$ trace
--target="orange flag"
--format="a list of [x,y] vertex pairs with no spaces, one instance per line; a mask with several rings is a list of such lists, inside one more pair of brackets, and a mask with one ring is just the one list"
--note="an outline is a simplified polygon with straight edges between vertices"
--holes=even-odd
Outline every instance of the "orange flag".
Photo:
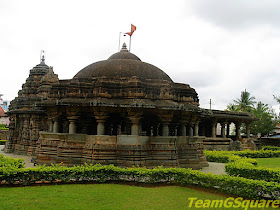
[[131,25],[131,32],[127,32],[126,34],[128,34],[129,36],[133,36],[132,35],[136,29],[136,26],[132,24]]

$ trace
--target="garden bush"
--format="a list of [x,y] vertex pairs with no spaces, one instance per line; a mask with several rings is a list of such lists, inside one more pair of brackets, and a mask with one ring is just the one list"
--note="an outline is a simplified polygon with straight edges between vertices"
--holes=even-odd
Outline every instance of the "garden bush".
[[0,140],[0,145],[5,145],[5,144],[7,140]]
[[254,151],[246,150],[244,151],[233,151],[230,153],[237,155],[241,157],[254,158],[265,158],[280,157],[280,150],[262,150]]
[[[226,151],[210,151],[206,150],[205,149],[204,154],[206,157],[207,161],[212,162],[225,163],[234,162],[238,160],[242,159],[242,157],[239,156],[234,153],[236,152]],[[246,159],[246,162],[249,162],[254,165],[257,165],[257,161],[256,160],[251,158],[247,158],[246,156],[243,156],[243,160],[244,159]]]
[[274,146],[262,146],[262,150],[271,150],[275,151],[276,150],[280,150],[280,147]]
[[250,179],[260,180],[264,180],[270,182],[276,182],[280,183],[280,169],[269,168],[263,167],[257,167],[247,162],[241,162],[238,161],[227,164],[225,167],[226,171],[229,175],[235,176],[239,176]]
[[201,186],[204,187],[214,188],[218,190],[239,196],[256,199],[261,199],[265,198],[276,199],[280,199],[280,185],[279,183],[248,179],[241,177],[237,177],[226,175],[220,175],[206,174],[202,172],[190,169],[178,168],[167,168],[159,167],[154,169],[138,168],[121,168],[111,165],[101,165],[90,165],[70,167],[58,166],[47,167],[41,166],[37,168],[17,169],[12,169],[4,167],[0,168],[0,183],[29,185],[39,181],[44,182],[55,182],[60,181],[66,183],[73,181],[78,182],[82,182],[93,181],[97,182],[116,181],[128,181],[150,183],[157,183],[168,182]]
[[0,130],[8,130],[9,129],[6,124],[0,124]]
[[23,168],[24,166],[24,160],[22,159],[17,159],[9,157],[5,157],[5,156],[0,154],[0,168],[4,168],[2,167],[9,168]]
[[212,162],[216,162],[225,163],[229,162],[229,158],[232,157],[230,158],[236,159],[236,157],[233,157],[233,155],[241,157],[254,158],[265,158],[280,157],[280,150],[270,150],[266,149],[266,150],[253,151],[249,150],[241,151],[211,151],[205,150],[204,153],[208,161]]
[[276,182],[280,183],[280,169],[272,169],[264,167],[256,167],[257,163],[257,160],[250,158],[246,157],[278,157],[279,153],[279,150],[269,150],[270,146],[266,149],[258,151],[203,151],[208,161],[227,163],[225,167],[226,173],[229,175],[242,177],[250,179],[260,180],[264,180],[270,182]]

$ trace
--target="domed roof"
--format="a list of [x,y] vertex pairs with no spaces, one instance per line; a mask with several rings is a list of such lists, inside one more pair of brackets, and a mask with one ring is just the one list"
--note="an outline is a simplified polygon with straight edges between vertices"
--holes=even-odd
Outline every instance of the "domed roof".
[[133,54],[128,51],[125,42],[122,47],[121,51],[114,54],[109,57],[108,60],[115,59],[124,59],[137,60],[141,61],[137,56]]
[[142,80],[151,79],[166,80],[172,82],[169,76],[164,72],[158,68],[150,64],[141,61],[137,56],[133,54],[128,51],[125,44],[124,44],[121,51],[110,56],[107,60],[101,61],[91,64],[80,71],[73,78],[87,78],[98,77],[117,78],[128,77],[130,78],[135,76]]

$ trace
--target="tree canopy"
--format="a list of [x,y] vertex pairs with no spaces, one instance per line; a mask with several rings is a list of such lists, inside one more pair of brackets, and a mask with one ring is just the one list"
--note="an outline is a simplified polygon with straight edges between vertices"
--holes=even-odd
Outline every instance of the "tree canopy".
[[264,104],[260,101],[261,102],[258,102],[256,107],[252,110],[252,114],[259,119],[259,120],[252,123],[251,130],[252,133],[255,134],[261,133],[261,136],[267,135],[271,133],[274,129],[275,131],[276,126],[279,122],[279,120],[276,114],[272,108],[267,105],[269,104]]
[[[279,119],[275,112],[273,108],[272,108],[267,104],[265,104],[260,101],[256,104],[255,97],[251,96],[249,92],[248,93],[245,88],[245,91],[242,91],[241,94],[240,98],[234,100],[233,99],[234,103],[230,103],[227,107],[227,111],[249,112],[252,114],[257,118],[258,118],[258,121],[254,121],[251,126],[251,133],[255,135],[260,134],[262,135],[260,136],[268,135],[273,132],[274,129],[275,131],[276,126],[279,122]],[[280,99],[278,99],[278,102],[280,103]],[[277,98],[274,96],[276,100],[277,100]]]
[[232,104],[236,106],[236,111],[247,112],[251,112],[253,110],[254,106],[255,102],[256,104],[255,97],[251,97],[249,92],[246,91],[246,88],[245,91],[242,91],[241,94],[240,98],[239,98],[235,100],[233,100],[235,104]]

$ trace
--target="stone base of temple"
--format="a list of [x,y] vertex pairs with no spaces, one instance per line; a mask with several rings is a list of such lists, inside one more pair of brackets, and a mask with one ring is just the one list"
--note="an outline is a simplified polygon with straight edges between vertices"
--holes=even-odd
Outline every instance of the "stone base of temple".
[[218,150],[216,151],[224,150],[228,150],[228,151],[232,150],[232,142],[233,142],[231,138],[208,138],[210,137],[203,139],[204,149],[211,150]]
[[208,164],[205,157],[203,154],[203,137],[173,136],[155,136],[155,137],[131,135],[121,135],[115,136],[97,135],[75,134],[56,133],[40,132],[40,137],[38,141],[35,153],[36,159],[36,164],[41,165],[45,164],[47,165],[60,163],[60,164],[69,166],[78,165],[86,163],[91,164],[113,164],[117,166],[124,167],[140,166],[141,167],[153,168],[158,166],[169,167],[178,167],[198,169],[209,165]]
[[229,151],[233,151],[252,150],[256,150],[258,149],[255,143],[255,139],[249,138],[241,138],[240,140],[236,140],[234,141],[230,138],[210,138],[208,137],[203,140],[204,148],[204,149],[211,150],[215,150],[219,151],[224,150]]

